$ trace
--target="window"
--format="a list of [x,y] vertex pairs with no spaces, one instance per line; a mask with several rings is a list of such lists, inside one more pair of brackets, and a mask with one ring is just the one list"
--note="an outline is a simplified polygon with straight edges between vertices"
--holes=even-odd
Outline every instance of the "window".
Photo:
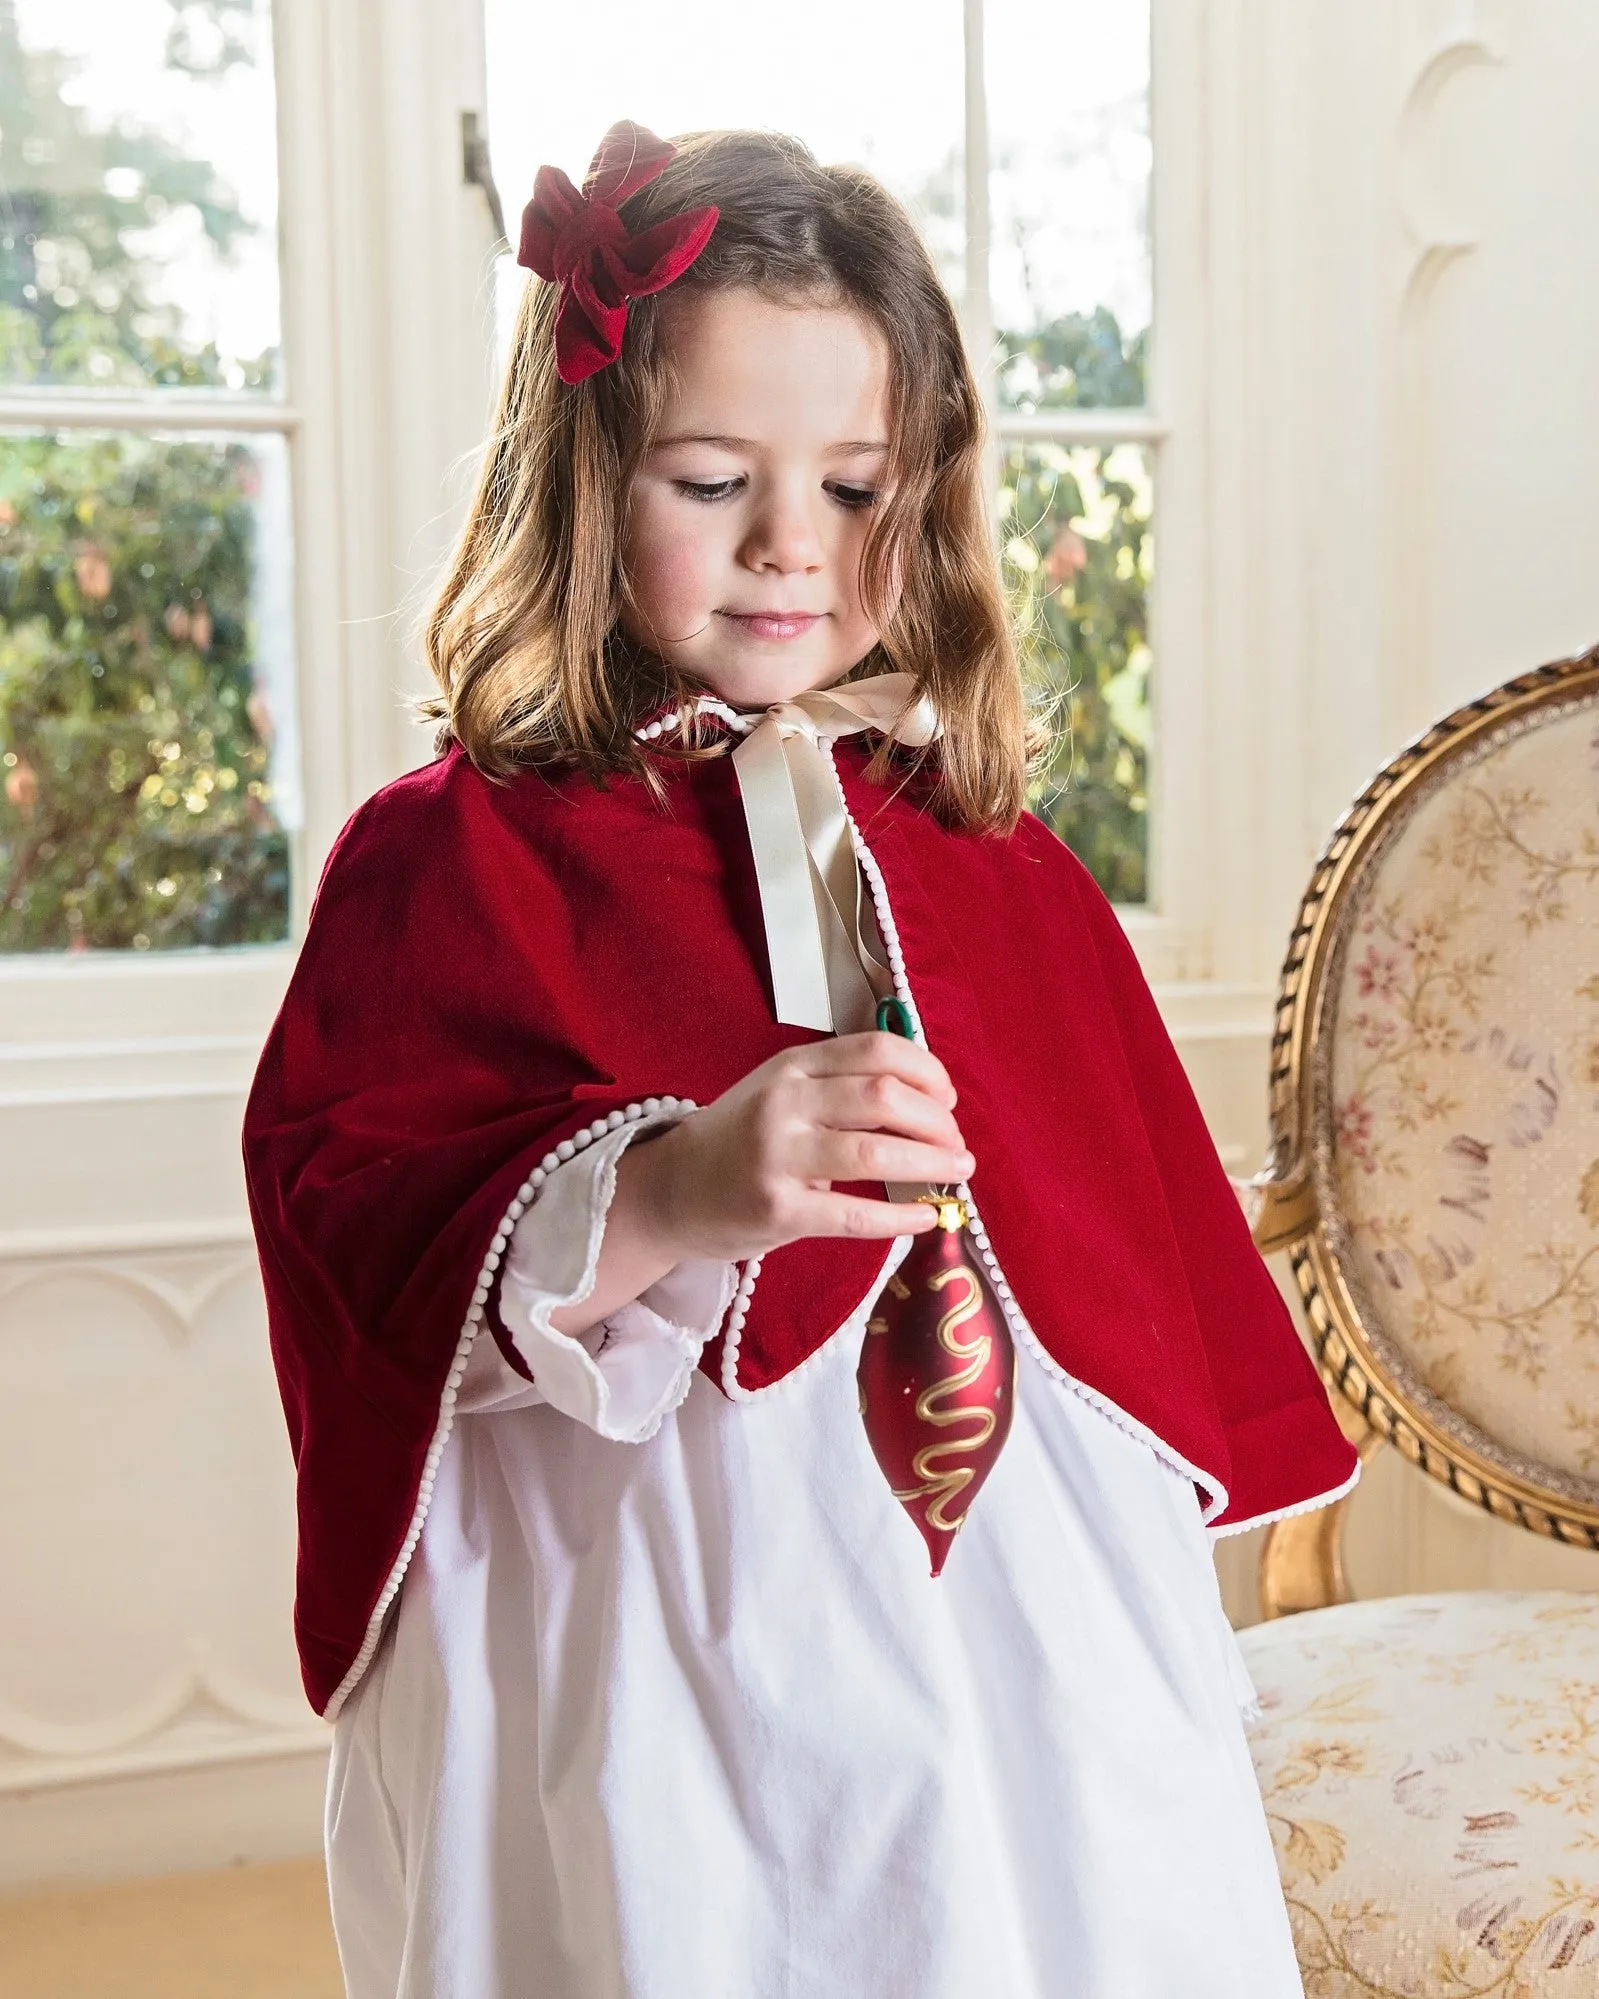
[[0,803],[0,952],[150,949],[279,941],[290,929],[290,846],[299,821],[289,465],[293,417],[285,402],[279,322],[273,55],[267,0],[18,0],[0,9]]
[[1066,726],[1036,802],[1118,903],[1143,903],[1147,894],[1151,647],[1148,637],[1154,439],[1143,412],[1151,314],[1148,0],[1109,7],[1086,0],[1060,0],[1043,10],[1011,0],[982,0],[981,141],[968,138],[976,209],[986,193],[988,257],[974,259],[968,314],[991,356],[996,433],[1003,447],[998,512],[1005,564],[1022,609],[1032,675],[1063,698]]
[[[960,308],[994,421],[996,525],[1025,635],[1029,676],[1056,716],[1060,744],[1034,800],[1119,903],[1150,900],[1151,526],[1159,431],[1145,403],[1152,294],[1149,0],[1056,0],[1044,9],[1015,0],[815,0],[798,36],[779,17],[727,0],[699,0],[664,11],[645,0],[621,0],[608,13],[604,64],[590,60],[591,23],[566,11],[487,0],[490,129],[498,180],[514,212],[546,159],[579,177],[602,130],[622,114],[664,133],[740,123],[794,132],[822,159],[864,163],[909,205]],[[528,78],[561,76],[561,90],[528,94]],[[500,282],[511,297],[523,276],[506,263]]]

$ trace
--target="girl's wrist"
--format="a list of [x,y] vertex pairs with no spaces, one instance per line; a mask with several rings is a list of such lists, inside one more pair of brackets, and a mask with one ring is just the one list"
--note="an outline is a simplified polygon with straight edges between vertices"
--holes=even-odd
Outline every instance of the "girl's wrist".
[[597,1323],[638,1298],[685,1259],[685,1250],[657,1220],[659,1188],[649,1169],[653,1163],[646,1158],[664,1140],[641,1136],[624,1149],[616,1165],[616,1176],[592,1289],[586,1298],[552,1312],[550,1324],[563,1336],[579,1337]]
[[619,1158],[610,1227],[621,1221],[636,1254],[660,1264],[663,1272],[694,1254],[693,1246],[682,1239],[682,1232],[672,1211],[671,1189],[677,1152],[673,1144],[678,1126],[637,1138]]

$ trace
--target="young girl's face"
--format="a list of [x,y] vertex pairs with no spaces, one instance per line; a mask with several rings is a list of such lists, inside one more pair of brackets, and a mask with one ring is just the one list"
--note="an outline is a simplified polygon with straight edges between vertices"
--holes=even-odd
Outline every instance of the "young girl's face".
[[886,345],[873,327],[846,308],[776,304],[750,289],[735,289],[663,300],[663,331],[676,376],[657,441],[634,477],[621,553],[635,606],[622,620],[630,636],[734,706],[754,709],[834,682],[862,659],[879,637],[858,595],[861,555],[887,467],[889,365]]

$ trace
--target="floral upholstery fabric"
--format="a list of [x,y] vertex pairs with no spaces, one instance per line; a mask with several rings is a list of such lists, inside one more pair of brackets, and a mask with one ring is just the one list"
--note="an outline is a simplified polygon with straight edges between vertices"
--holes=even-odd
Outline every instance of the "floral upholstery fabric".
[[1307,1999],[1589,1999],[1599,1992],[1599,1594],[1482,1592],[1409,1597],[1346,1605],[1262,1624],[1239,1635],[1263,1709],[1250,1741],[1283,1876]]
[[1313,1152],[1327,1237],[1374,1343],[1406,1393],[1462,1417],[1505,1467],[1599,1500],[1599,710],[1591,700],[1545,711],[1533,724],[1488,737],[1420,797],[1353,887],[1324,1023]]

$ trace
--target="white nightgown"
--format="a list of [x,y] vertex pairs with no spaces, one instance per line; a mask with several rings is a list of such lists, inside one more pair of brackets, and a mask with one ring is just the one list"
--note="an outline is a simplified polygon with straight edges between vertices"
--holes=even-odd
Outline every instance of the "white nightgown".
[[1253,1695],[1222,1609],[1193,1484],[1023,1351],[1013,1432],[939,1578],[871,1456],[856,1404],[857,1317],[787,1379],[747,1400],[728,1401],[694,1366],[733,1291],[731,1268],[687,1263],[580,1343],[554,1333],[548,1313],[591,1289],[618,1157],[636,1125],[592,1146],[553,1175],[510,1243],[501,1312],[540,1390],[511,1370],[487,1333],[474,1349],[424,1529],[381,1651],[337,1720],[327,1822],[333,1917],[351,1999],[1300,1999],[1302,1990],[1240,1709]]

